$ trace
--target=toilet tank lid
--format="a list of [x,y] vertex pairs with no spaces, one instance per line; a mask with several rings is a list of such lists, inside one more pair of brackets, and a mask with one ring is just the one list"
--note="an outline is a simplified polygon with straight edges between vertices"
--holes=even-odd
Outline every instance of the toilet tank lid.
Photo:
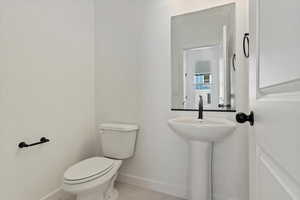
[[139,129],[138,125],[133,124],[117,123],[103,123],[99,125],[99,129],[101,130],[105,130],[120,131],[135,131]]

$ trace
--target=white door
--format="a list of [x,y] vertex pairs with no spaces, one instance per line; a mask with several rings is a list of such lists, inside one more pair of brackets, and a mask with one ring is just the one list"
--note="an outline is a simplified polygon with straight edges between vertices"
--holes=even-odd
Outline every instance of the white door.
[[250,0],[250,74],[250,108],[254,111],[255,117],[255,124],[250,129],[250,188],[251,200],[296,200],[300,199],[300,0]]

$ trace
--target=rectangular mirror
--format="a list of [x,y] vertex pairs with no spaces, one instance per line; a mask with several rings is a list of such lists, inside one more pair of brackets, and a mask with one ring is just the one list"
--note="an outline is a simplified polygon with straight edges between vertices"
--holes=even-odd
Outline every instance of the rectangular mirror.
[[172,110],[197,110],[199,102],[200,96],[203,96],[204,105],[204,109],[208,111],[235,111],[235,76],[234,78],[235,70],[234,62],[235,58],[235,3],[227,4],[226,5],[177,16],[171,17],[171,38],[172,72]]

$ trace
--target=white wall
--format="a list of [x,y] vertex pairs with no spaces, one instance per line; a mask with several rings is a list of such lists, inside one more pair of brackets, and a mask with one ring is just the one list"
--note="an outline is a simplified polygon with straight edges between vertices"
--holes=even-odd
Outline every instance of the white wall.
[[[175,135],[167,126],[167,120],[178,115],[196,115],[196,113],[170,112],[171,98],[170,29],[170,16],[207,8],[231,2],[224,0],[189,0],[162,0],[140,1],[128,0],[124,1],[112,0],[103,0],[97,2],[96,11],[97,15],[96,20],[97,37],[96,56],[96,90],[97,122],[112,121],[137,122],[141,128],[138,138],[136,154],[134,158],[125,162],[122,168],[120,180],[136,184],[180,196],[185,196],[186,192],[187,164],[188,155],[187,144]],[[247,129],[242,126],[232,136],[225,141],[216,145],[215,189],[217,199],[227,199],[248,200],[248,174]],[[244,33],[247,29],[247,0],[236,0],[237,6],[237,84],[240,88],[236,91],[237,99],[237,106],[239,111],[247,111],[248,95],[247,67],[242,56],[241,42]],[[205,113],[205,115],[212,115],[234,119],[234,113]],[[111,79],[116,72],[119,79]]]
[[137,73],[138,67],[138,40],[140,33],[140,28],[138,28],[139,21],[137,17],[137,7],[134,0],[125,0],[121,1],[115,0],[96,0],[96,67],[95,71],[96,81],[96,114],[98,122],[109,121],[137,122],[138,117],[138,99],[137,95],[138,91],[138,78]]
[[[82,159],[94,155],[94,44],[94,4],[92,0],[56,0],[46,1],[28,0],[24,1],[18,0],[0,0],[0,119],[0,156],[1,160],[0,171],[1,182],[0,187],[1,199],[20,200],[37,200],[60,187],[63,173],[68,166]],[[18,149],[17,144],[22,141],[35,142],[42,136],[47,136],[52,142],[43,145],[22,150]]]

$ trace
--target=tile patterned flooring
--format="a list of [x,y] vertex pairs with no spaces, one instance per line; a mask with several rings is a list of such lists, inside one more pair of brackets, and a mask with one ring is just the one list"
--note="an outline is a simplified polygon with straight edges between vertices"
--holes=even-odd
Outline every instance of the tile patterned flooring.
[[119,192],[119,196],[118,200],[183,200],[183,199],[176,197],[175,197],[161,193],[156,192],[148,190],[135,186],[127,184],[122,183],[118,183],[117,182],[116,187]]

